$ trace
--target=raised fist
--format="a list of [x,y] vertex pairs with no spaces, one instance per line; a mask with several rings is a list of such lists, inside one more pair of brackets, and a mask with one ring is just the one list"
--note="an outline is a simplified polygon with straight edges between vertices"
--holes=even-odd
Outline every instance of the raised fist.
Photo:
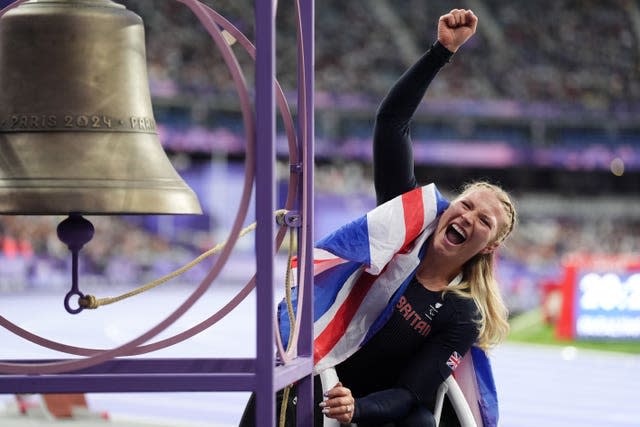
[[456,52],[475,32],[477,27],[478,19],[471,10],[459,9],[453,9],[448,13],[440,17],[438,23],[438,41],[445,47],[452,52]]

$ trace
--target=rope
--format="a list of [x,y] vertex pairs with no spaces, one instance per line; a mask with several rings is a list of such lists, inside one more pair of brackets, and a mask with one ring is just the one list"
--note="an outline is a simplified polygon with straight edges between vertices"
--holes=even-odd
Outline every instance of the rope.
[[[96,309],[101,306],[111,304],[131,297],[140,294],[156,287],[180,275],[189,270],[207,258],[218,253],[224,248],[228,241],[225,240],[199,256],[195,259],[184,266],[168,274],[150,282],[134,290],[115,297],[108,297],[99,299],[92,295],[85,295],[77,301],[82,308],[91,309]],[[257,223],[255,222],[241,230],[238,237],[241,237],[256,229]],[[282,215],[286,213],[286,210],[282,209],[275,212],[276,215]]]
[[[289,335],[286,352],[288,353],[292,345],[295,322],[296,321],[292,302],[292,286],[291,269],[293,254],[293,246],[295,241],[294,236],[295,229],[289,229],[289,244],[287,266],[285,278],[285,295],[290,326],[289,331]],[[293,385],[287,385],[284,390],[281,405],[279,420],[279,427],[285,427],[286,419],[286,413],[289,395]]]

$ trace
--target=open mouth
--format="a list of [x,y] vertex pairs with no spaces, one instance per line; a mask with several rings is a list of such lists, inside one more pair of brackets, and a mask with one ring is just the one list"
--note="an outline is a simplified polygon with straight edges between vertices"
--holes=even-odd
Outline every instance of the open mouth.
[[463,229],[455,224],[450,224],[446,229],[445,233],[446,237],[452,244],[457,245],[464,243],[467,237]]

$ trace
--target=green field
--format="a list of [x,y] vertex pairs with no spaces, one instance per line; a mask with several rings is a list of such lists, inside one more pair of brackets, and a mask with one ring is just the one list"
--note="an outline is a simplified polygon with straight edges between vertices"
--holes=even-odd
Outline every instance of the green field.
[[572,346],[578,348],[628,353],[635,354],[640,354],[640,340],[578,340],[574,341],[560,340],[555,337],[554,327],[543,322],[541,314],[539,310],[533,310],[510,319],[511,329],[507,342],[523,342],[535,344],[540,344],[562,346]]

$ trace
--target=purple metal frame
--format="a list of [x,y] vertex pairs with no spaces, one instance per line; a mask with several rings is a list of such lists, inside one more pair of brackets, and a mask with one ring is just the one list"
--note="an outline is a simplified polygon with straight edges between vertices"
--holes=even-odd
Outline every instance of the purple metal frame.
[[[257,231],[256,235],[257,343],[257,355],[255,359],[221,359],[191,358],[161,359],[156,358],[114,359],[86,368],[62,374],[18,375],[0,375],[0,393],[149,392],[192,391],[256,391],[257,426],[275,426],[275,392],[294,382],[298,384],[298,425],[313,425],[313,320],[312,305],[313,179],[314,135],[314,0],[300,0],[300,12],[302,24],[300,51],[304,52],[299,63],[298,111],[305,113],[298,115],[299,156],[303,165],[291,165],[303,175],[303,185],[298,188],[297,210],[304,213],[300,235],[303,246],[298,249],[308,255],[301,258],[304,264],[300,269],[304,275],[301,279],[308,287],[298,319],[301,324],[296,358],[284,365],[276,366],[274,348],[274,227],[275,183],[274,176],[275,154],[275,0],[255,0],[256,32],[256,155],[255,170]],[[57,361],[30,360],[20,361],[11,360],[17,363],[44,363]]]

